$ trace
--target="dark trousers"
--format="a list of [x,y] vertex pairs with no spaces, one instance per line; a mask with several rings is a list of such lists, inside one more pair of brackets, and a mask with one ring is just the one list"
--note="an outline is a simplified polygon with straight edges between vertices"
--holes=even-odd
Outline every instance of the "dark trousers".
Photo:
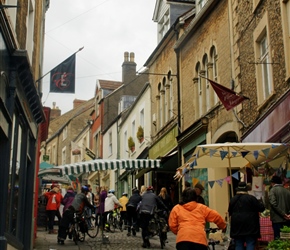
[[56,216],[58,219],[58,225],[60,225],[60,220],[61,222],[62,217],[58,208],[56,211]]
[[54,219],[56,215],[56,210],[46,210],[48,219],[48,228],[49,230],[53,230],[54,223]]
[[284,227],[285,226],[286,226],[290,227],[290,222],[289,222],[273,223],[272,221],[272,226],[274,233],[274,239],[279,239],[280,237],[280,229]]
[[149,222],[153,216],[153,215],[145,213],[141,213],[140,216],[140,226],[142,229],[142,234],[143,242],[145,242],[149,240],[150,233],[148,229],[149,223]]
[[131,206],[128,206],[127,209],[127,226],[128,232],[132,232],[131,231],[132,226],[136,231],[138,227],[138,221],[137,223],[138,215],[135,207]]
[[70,209],[67,209],[64,213],[62,218],[60,222],[58,233],[58,238],[65,240],[67,236],[67,233],[70,223],[73,222],[74,216],[74,211]]
[[124,222],[124,225],[127,225],[127,212],[125,211],[121,211],[120,214],[120,226],[121,228]]
[[206,246],[202,244],[195,243],[193,242],[184,241],[182,242],[178,242],[176,245],[176,249],[179,250],[206,250],[208,249],[207,246]]

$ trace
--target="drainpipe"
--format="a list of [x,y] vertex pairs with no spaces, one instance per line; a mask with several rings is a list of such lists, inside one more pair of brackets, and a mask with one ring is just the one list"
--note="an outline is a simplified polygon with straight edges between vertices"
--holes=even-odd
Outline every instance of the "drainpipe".
[[[180,76],[180,51],[178,47],[176,50],[175,48],[176,58],[176,69],[177,87],[177,117],[178,135],[182,134],[181,133],[181,103]],[[177,146],[178,156],[178,167],[181,166],[182,160],[182,155],[181,148],[178,144]],[[182,191],[182,182],[179,182],[178,191],[179,197],[181,197]],[[179,37],[179,32],[176,28],[176,27],[178,24],[174,26],[174,31],[176,35],[176,41],[178,41]]]

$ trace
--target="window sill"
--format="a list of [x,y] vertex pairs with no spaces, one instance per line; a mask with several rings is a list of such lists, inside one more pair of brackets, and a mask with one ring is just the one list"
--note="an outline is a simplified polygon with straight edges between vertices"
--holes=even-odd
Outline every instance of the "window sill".
[[272,103],[272,101],[275,97],[276,96],[276,92],[274,90],[271,95],[260,104],[258,104],[257,111],[259,112],[267,106],[268,106],[271,101]]

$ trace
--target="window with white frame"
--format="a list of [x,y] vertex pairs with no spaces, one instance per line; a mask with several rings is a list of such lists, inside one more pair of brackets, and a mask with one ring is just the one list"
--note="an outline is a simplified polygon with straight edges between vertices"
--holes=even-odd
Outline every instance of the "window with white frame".
[[166,79],[164,76],[163,81],[163,103],[164,111],[163,109],[164,115],[163,114],[164,118],[164,122],[165,124],[168,120],[168,104],[166,96],[167,96],[166,89]]
[[255,65],[256,69],[256,76],[258,104],[261,105],[272,95],[273,91],[272,69],[270,49],[269,38],[270,40],[268,28],[269,26],[268,15],[267,11],[262,18],[254,31],[255,51],[255,56],[258,63]]
[[136,128],[135,119],[132,123],[132,137],[135,138],[136,136]]
[[[211,57],[212,67],[213,73],[212,71],[213,76],[213,80],[217,82],[218,78],[217,65],[217,56],[215,47],[213,46],[211,50]],[[214,103],[215,105],[218,101],[218,98],[215,92],[214,93]]]
[[269,51],[267,39],[266,35],[265,35],[260,42],[260,59],[262,75],[263,86],[264,92],[263,90],[264,95],[264,99],[265,99],[269,96],[272,91],[271,82],[270,69],[269,69],[270,67],[269,62],[270,64],[269,57]]
[[170,117],[171,118],[172,118],[174,114],[173,111],[173,86],[171,77],[169,77],[169,80],[168,78],[170,84],[169,91],[169,105],[170,113],[169,111]]
[[56,146],[54,143],[52,146],[52,160],[51,158],[50,163],[52,163],[54,165],[58,164],[57,163],[57,155]]
[[144,127],[144,107],[140,112],[140,125],[143,129]]
[[203,96],[202,89],[202,85],[201,85],[202,83],[200,75],[201,73],[201,67],[200,63],[198,63],[196,68],[196,72],[198,79],[197,85],[198,99],[198,108],[197,106],[199,115],[199,117],[202,113],[202,94]]
[[163,107],[162,105],[164,96],[162,94],[162,86],[160,82],[159,84],[159,89],[158,87],[159,93],[159,98],[160,96],[159,103],[159,127],[160,129],[163,125]]
[[65,140],[67,138],[68,128],[66,125],[63,130],[62,136],[63,134],[63,140]]
[[108,149],[109,151],[108,150],[110,156],[111,154],[112,156],[113,152],[112,137],[112,132],[109,132],[109,145],[108,143],[109,147]]
[[[206,80],[206,87],[205,92],[206,90],[205,96],[206,104],[206,108],[207,112],[211,107],[210,102],[210,89],[209,82],[210,81]],[[203,61],[204,75],[205,78],[208,78],[208,59],[207,55],[204,55]]]
[[128,138],[127,131],[125,131],[124,134],[124,144],[123,149],[124,151],[124,155],[126,155],[128,146]]
[[168,9],[158,23],[158,41],[161,41],[164,36],[169,29],[170,25],[169,18],[169,9]]
[[65,146],[62,150],[62,165],[66,164],[66,148]]

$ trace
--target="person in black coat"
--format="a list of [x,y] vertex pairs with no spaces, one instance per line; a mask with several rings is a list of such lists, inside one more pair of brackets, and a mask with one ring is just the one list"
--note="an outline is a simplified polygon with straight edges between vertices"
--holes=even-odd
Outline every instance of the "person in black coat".
[[259,212],[263,212],[265,209],[264,205],[253,196],[248,194],[248,188],[245,182],[240,182],[238,186],[236,195],[231,199],[229,204],[228,211],[230,218],[230,237],[234,239],[236,245],[236,249],[244,249],[245,242],[247,246],[247,250],[254,250],[257,241],[260,237],[260,227]]
[[139,208],[140,218],[140,226],[142,229],[142,236],[143,242],[142,247],[145,248],[150,248],[150,243],[149,239],[150,235],[148,228],[149,224],[149,222],[153,217],[156,208],[161,209],[166,212],[168,213],[168,209],[157,195],[154,194],[154,190],[153,186],[149,186],[146,191],[142,196],[142,198],[141,203]]
[[131,234],[131,229],[134,237],[136,235],[136,231],[138,231],[138,215],[137,208],[142,198],[137,188],[133,188],[132,191],[132,195],[129,199],[128,203],[126,204],[127,214],[127,229],[128,231],[127,236],[130,236]]

